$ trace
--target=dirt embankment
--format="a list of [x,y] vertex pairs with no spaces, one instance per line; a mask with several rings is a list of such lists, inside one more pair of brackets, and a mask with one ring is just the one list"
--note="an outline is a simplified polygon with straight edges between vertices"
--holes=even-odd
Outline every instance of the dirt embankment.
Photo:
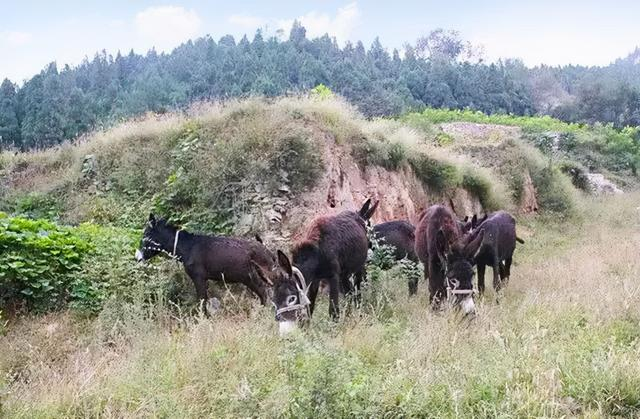
[[295,240],[315,216],[334,214],[344,210],[357,210],[367,198],[379,200],[381,204],[372,219],[373,224],[396,219],[406,219],[416,224],[419,213],[430,205],[441,203],[453,209],[459,217],[483,212],[480,201],[463,189],[444,195],[430,191],[415,175],[412,169],[406,166],[394,172],[378,166],[361,167],[354,159],[348,149],[337,144],[332,136],[328,134],[324,137],[323,158],[325,170],[313,189],[298,196],[280,200],[278,204],[265,208],[262,213],[265,238],[270,241]]

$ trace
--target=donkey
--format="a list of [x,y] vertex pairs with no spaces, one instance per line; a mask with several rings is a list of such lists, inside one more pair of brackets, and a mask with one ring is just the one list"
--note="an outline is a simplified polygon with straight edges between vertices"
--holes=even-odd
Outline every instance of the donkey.
[[516,222],[513,216],[504,211],[499,211],[485,216],[482,222],[474,226],[470,235],[471,240],[475,239],[478,233],[478,227],[484,231],[484,237],[480,247],[476,256],[476,261],[478,268],[478,288],[481,295],[485,289],[484,277],[486,266],[491,266],[493,269],[493,287],[497,292],[507,283],[510,276],[510,269],[512,262],[512,258],[516,245],[516,241],[524,244],[523,240],[516,236]]
[[[342,289],[347,295],[355,292],[357,300],[361,284],[366,278],[365,264],[367,259],[368,243],[366,228],[366,223],[376,210],[378,202],[372,205],[369,198],[358,212],[345,211],[333,216],[321,216],[313,220],[303,240],[295,244],[292,250],[293,271],[298,270],[299,274],[293,275],[287,280],[274,282],[273,301],[277,311],[276,321],[289,322],[288,326],[281,326],[281,330],[291,329],[298,318],[299,310],[283,311],[287,306],[300,304],[300,300],[307,297],[307,290],[301,295],[299,288],[308,287],[309,318],[313,313],[320,282],[325,279],[328,283],[330,300],[329,313],[334,320],[339,319],[339,294]],[[350,281],[351,274],[355,276],[354,285]]]
[[[268,287],[273,286],[273,280],[284,274],[274,256],[261,242],[231,237],[199,235],[184,231],[151,214],[144,231],[140,247],[136,252],[136,260],[141,261],[148,260],[162,252],[183,263],[185,270],[194,283],[197,296],[201,302],[207,302],[207,280],[224,281],[228,283],[243,283],[260,299],[261,304],[266,305]],[[206,311],[206,304],[203,309]]]
[[406,258],[415,262],[419,261],[415,253],[415,227],[407,221],[401,220],[395,220],[375,225],[373,228],[374,237],[382,243],[390,246],[394,248],[394,260],[400,260]]
[[465,314],[470,314],[476,311],[473,299],[473,271],[474,257],[484,237],[484,230],[481,229],[473,240],[463,233],[458,221],[451,210],[441,205],[434,205],[429,208],[421,219],[416,229],[416,253],[424,265],[424,275],[429,285],[430,300],[433,308],[440,305],[448,291],[455,296],[454,304],[461,307]]
[[[415,227],[407,221],[401,220],[396,220],[374,225],[373,230],[374,238],[378,240],[381,244],[392,246],[394,252],[393,255],[395,261],[399,261],[405,258],[415,263],[419,262],[418,258],[415,252]],[[417,291],[418,281],[419,277],[411,277],[408,282],[409,296],[414,295]]]

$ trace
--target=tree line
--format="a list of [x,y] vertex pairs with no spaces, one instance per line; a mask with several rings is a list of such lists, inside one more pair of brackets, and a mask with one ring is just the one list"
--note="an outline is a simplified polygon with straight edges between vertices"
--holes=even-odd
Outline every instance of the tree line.
[[20,86],[5,79],[0,86],[0,147],[5,148],[32,149],[49,147],[98,127],[148,111],[159,112],[184,108],[194,101],[223,99],[254,94],[272,96],[306,91],[320,84],[324,84],[356,105],[367,116],[397,115],[408,110],[426,107],[479,110],[488,114],[503,113],[519,115],[548,114],[573,122],[610,122],[617,126],[640,125],[640,52],[608,67],[592,68],[571,66],[527,68],[518,59],[484,63],[476,48],[462,40],[457,32],[438,29],[405,48],[403,56],[395,48],[390,54],[376,38],[368,49],[360,42],[341,47],[329,35],[308,40],[304,26],[295,21],[286,41],[271,37],[265,38],[259,30],[251,41],[245,36],[237,42],[230,34],[216,41],[208,36],[187,42],[168,54],[149,51],[145,56],[131,52],[113,57],[104,51],[74,67],[66,66],[60,70],[54,62]]

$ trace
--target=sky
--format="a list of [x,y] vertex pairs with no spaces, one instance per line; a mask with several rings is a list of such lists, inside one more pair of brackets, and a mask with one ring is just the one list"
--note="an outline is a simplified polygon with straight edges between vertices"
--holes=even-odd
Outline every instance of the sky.
[[262,28],[266,34],[288,33],[294,19],[300,20],[307,30],[307,37],[321,36],[326,33],[336,38],[341,46],[347,41],[362,40],[367,47],[378,35],[384,47],[401,49],[406,42],[411,42],[437,28],[458,30],[463,38],[483,47],[486,60],[493,61],[504,57],[521,58],[528,66],[573,64],[590,65],[605,65],[632,52],[640,43],[640,1],[630,0],[590,1],[562,0],[515,1],[487,0],[466,1],[398,0],[390,2],[367,0],[341,0],[224,1],[170,0],[164,1],[142,0],[40,0],[0,0],[0,80],[6,77],[19,83],[37,73],[49,62],[55,61],[60,69],[65,64],[77,65],[86,57],[92,58],[97,51],[104,50],[112,54],[133,49],[142,54],[151,48],[168,52],[186,40],[209,34],[216,40],[226,34],[232,34],[238,39],[246,32],[251,40],[257,28]]

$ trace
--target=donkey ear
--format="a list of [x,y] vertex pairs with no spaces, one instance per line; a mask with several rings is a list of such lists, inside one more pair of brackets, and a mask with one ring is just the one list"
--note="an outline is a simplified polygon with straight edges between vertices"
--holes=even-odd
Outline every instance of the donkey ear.
[[479,251],[483,241],[486,229],[482,228],[475,238],[468,243],[464,248],[464,254],[469,258],[475,259]]
[[271,280],[265,272],[263,268],[253,260],[250,261],[251,267],[255,274],[263,281],[269,286],[273,286],[273,282]]
[[369,209],[371,201],[370,197],[369,199],[366,200],[362,206],[359,212],[359,215],[364,219],[366,219],[366,215]]
[[464,223],[467,223],[469,219],[469,216],[467,215],[466,214],[463,220]]
[[478,219],[476,214],[474,214],[471,220],[471,224],[472,228],[475,228],[478,224]]
[[283,268],[289,277],[292,275],[292,266],[289,259],[286,255],[285,253],[280,250],[277,251],[279,265]]
[[378,206],[380,201],[376,201],[373,206],[370,207],[363,218],[366,220],[369,220],[375,212]]
[[262,244],[263,244],[263,241],[260,235],[256,234],[255,235],[254,237],[256,241]]
[[442,229],[439,229],[436,235],[436,247],[439,254],[443,256],[447,254],[448,250],[448,244],[444,233]]

